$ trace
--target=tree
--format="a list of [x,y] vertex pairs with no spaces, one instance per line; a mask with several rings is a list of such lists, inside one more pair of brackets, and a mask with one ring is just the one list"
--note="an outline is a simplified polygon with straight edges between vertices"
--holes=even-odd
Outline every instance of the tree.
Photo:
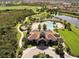
[[40,53],[38,54],[33,56],[33,58],[53,58],[47,54],[43,53],[38,52]]
[[64,28],[67,29],[67,24],[64,24]]
[[23,22],[23,21],[22,17],[20,17],[16,20],[21,23]]
[[65,21],[64,19],[64,26],[67,22],[66,19]]
[[[23,18],[19,20],[25,20],[25,17],[29,15],[31,15],[29,16],[33,15],[32,11],[33,12],[32,10],[30,11],[26,9],[27,10],[13,10],[1,12],[0,15],[1,16],[0,19],[1,19],[0,22],[0,58],[15,58],[17,53],[16,51],[18,46],[18,40],[16,36],[17,36],[17,31],[15,27],[18,23],[19,22],[18,19],[19,17]],[[6,15],[7,15],[7,16],[6,17]]]
[[38,28],[40,32],[41,29],[41,25],[39,23]]
[[22,25],[25,25],[27,27],[28,22],[26,22]]
[[53,23],[54,24],[56,24],[55,20]]
[[[18,45],[16,35],[16,30],[15,32],[13,28],[13,30],[11,29],[8,31],[6,31],[6,35],[4,35],[0,34],[0,47],[1,45],[0,50],[0,59],[1,57],[6,58],[11,58],[16,57],[16,53],[17,43]],[[4,49],[3,50],[3,48],[4,48]]]
[[69,54],[71,54],[71,50],[68,46],[66,49]]
[[18,56],[17,57],[21,58],[23,51],[20,47],[18,51]]
[[72,31],[71,29],[71,25],[72,24],[68,23],[63,24],[65,25],[65,29],[69,29],[67,30]]
[[59,49],[59,54],[61,58],[64,58],[64,53],[62,48]]
[[43,24],[43,30],[46,31],[47,29],[47,28],[46,24]]
[[58,32],[57,25],[53,26],[56,28],[54,29],[57,33]]
[[24,36],[22,43],[23,41],[23,48],[26,49],[28,44],[26,43],[28,43],[27,39],[27,35],[25,38]]
[[49,14],[48,13],[46,18],[50,18],[51,16],[51,18],[53,17]]
[[63,49],[64,51],[63,46],[62,44],[59,40],[57,48],[55,50],[56,53],[60,55],[61,58],[64,58],[64,53]]
[[70,32],[71,30],[71,24],[69,22],[67,25],[67,28]]
[[62,19],[60,19],[61,24],[62,23]]

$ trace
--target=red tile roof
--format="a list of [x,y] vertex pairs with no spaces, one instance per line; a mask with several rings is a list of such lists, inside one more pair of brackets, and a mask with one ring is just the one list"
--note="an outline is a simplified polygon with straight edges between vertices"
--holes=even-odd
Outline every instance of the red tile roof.
[[[39,40],[40,38],[40,33],[41,32],[37,31],[32,32],[34,31],[30,32],[30,34],[28,38],[30,40],[34,40],[32,39],[36,40]],[[53,40],[53,41],[57,39],[54,35],[55,34],[51,31],[46,31],[45,34],[45,38],[43,39],[49,40]]]

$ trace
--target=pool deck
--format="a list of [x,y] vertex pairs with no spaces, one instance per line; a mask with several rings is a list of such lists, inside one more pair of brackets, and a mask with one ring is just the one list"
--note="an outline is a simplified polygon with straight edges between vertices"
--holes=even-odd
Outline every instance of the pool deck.
[[[42,23],[33,23],[31,27],[32,27],[32,30],[38,30],[38,25],[41,24],[41,28],[43,28],[43,24],[46,24],[46,22],[42,22]],[[57,25],[57,29],[63,29],[64,28],[64,25],[60,23],[57,22],[56,25]],[[50,29],[50,30],[53,30],[53,28]],[[54,25],[52,24],[52,26]],[[49,27],[46,27],[49,28]],[[52,23],[54,23],[52,22]],[[43,30],[41,29],[41,30]],[[48,25],[47,25],[48,26]]]

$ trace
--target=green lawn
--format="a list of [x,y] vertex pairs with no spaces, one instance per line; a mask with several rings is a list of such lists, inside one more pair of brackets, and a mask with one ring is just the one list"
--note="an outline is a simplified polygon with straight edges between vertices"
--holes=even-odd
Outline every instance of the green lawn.
[[17,32],[17,38],[19,41],[21,36],[20,32]]
[[27,45],[27,48],[31,48],[33,46],[31,45]]
[[67,29],[63,30],[60,30],[58,31],[61,36],[66,44],[70,47],[72,55],[77,56],[79,56],[79,30],[73,26],[71,27],[72,29],[72,31],[68,31]]
[[24,36],[25,38],[27,34],[27,32],[23,32]]

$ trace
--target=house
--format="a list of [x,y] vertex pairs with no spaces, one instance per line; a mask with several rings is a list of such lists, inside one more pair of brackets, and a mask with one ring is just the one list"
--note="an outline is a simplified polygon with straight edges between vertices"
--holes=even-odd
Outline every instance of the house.
[[59,40],[60,35],[56,34],[56,33],[50,30],[44,31],[40,31],[34,30],[36,31],[31,31],[28,37],[27,38],[28,42],[32,43],[35,42],[36,42],[37,45],[42,43],[43,44],[48,45],[49,42],[55,42]]

